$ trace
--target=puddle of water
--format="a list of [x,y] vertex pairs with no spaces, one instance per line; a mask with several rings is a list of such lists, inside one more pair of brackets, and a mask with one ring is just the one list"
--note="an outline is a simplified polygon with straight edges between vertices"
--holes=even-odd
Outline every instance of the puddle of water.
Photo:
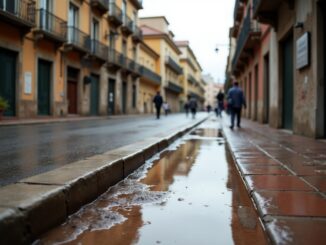
[[86,206],[77,213],[71,216],[67,222],[44,235],[36,244],[133,244],[267,244],[265,236],[247,193],[230,157],[225,148],[223,138],[218,138],[218,130],[204,129],[190,135],[179,141],[162,154],[148,162],[140,169],[125,180],[119,183],[92,203]]

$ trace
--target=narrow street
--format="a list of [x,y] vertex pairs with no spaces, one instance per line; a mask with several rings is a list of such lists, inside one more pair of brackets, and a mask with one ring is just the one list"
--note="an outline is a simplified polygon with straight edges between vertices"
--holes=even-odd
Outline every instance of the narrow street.
[[[30,176],[52,170],[61,166],[98,154],[126,145],[134,143],[145,138],[156,136],[160,136],[160,132],[167,132],[186,125],[193,120],[180,113],[167,116],[162,116],[160,120],[156,120],[154,116],[130,116],[98,120],[79,121],[47,124],[31,125],[20,125],[0,128],[0,157],[1,161],[0,168],[0,186],[6,185]],[[196,120],[202,119],[208,114],[204,113],[198,113]]]
[[227,150],[224,139],[219,134],[216,121],[210,120],[201,125],[189,135],[178,140],[166,150],[156,155],[137,171],[110,189],[96,200],[69,218],[66,223],[45,234],[36,244],[125,244],[219,244],[268,244],[260,222],[230,154]]

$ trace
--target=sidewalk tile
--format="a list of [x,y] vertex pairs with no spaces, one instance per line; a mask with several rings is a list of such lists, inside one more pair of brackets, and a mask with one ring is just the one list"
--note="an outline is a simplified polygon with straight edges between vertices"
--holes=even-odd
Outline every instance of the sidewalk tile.
[[319,219],[321,218],[289,218],[277,217],[271,222],[267,223],[266,227],[269,234],[270,234],[274,244],[299,245],[305,245],[309,244],[314,245],[322,245],[326,244],[326,237],[325,233],[326,229],[326,218]]
[[245,180],[250,190],[278,190],[282,191],[287,190],[310,191],[313,191],[313,189],[307,185],[304,181],[300,179],[296,176],[286,176],[266,175],[262,175],[256,176],[258,175],[254,176],[247,176],[246,175]]
[[275,165],[270,166],[266,165],[248,164],[241,164],[240,167],[241,172],[245,175],[290,175],[290,172],[283,167],[281,166],[273,166]]
[[304,179],[312,185],[322,192],[326,193],[326,177],[324,176],[303,176],[303,180]]
[[237,159],[237,161],[240,165],[245,164],[266,165],[264,166],[280,166],[280,163],[277,161],[267,157],[263,157],[259,158],[248,159],[240,158],[242,159]]
[[290,216],[303,216],[326,217],[326,201],[320,194],[313,192],[286,191],[285,191],[254,191],[254,198],[260,212],[262,216],[267,215]]

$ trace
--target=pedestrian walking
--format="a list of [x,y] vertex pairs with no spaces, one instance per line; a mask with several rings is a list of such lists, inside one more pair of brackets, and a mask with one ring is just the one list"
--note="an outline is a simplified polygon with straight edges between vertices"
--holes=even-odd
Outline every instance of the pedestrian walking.
[[242,107],[243,105],[245,109],[246,107],[246,103],[244,95],[242,90],[239,86],[239,82],[235,81],[232,88],[229,89],[227,97],[228,106],[229,106],[231,114],[231,122],[230,129],[232,129],[234,128],[234,124],[235,118],[236,116],[237,122],[237,127],[240,128],[241,128],[241,113]]
[[156,118],[159,119],[160,117],[160,113],[163,102],[163,100],[162,96],[161,96],[159,91],[157,91],[157,93],[154,98],[153,101],[154,105],[155,103],[156,113]]
[[195,118],[197,109],[197,101],[195,97],[192,97],[189,101],[189,106],[192,116],[193,120]]
[[189,101],[186,101],[184,105],[184,109],[186,114],[186,117],[188,117],[189,111]]
[[169,104],[166,102],[163,103],[163,107],[165,114],[165,116],[167,116],[169,112],[170,108],[169,109]]
[[224,93],[220,90],[217,95],[216,97],[217,101],[217,116],[223,117],[222,116],[222,112],[224,109],[224,97],[225,97]]

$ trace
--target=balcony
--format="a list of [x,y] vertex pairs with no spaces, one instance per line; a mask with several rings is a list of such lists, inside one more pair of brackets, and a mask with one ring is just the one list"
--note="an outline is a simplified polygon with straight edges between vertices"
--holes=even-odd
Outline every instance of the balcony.
[[141,42],[143,39],[142,31],[138,26],[134,25],[133,28],[133,33],[132,38],[134,42]]
[[141,75],[144,79],[145,80],[150,82],[155,85],[161,85],[161,80],[162,82],[161,76],[157,74],[149,69],[143,66],[141,66],[140,69],[140,73]]
[[165,88],[166,89],[172,92],[177,93],[179,94],[183,92],[183,88],[175,83],[171,81],[167,81],[167,84]]
[[97,58],[101,61],[106,62],[108,59],[108,46],[104,44],[103,44],[97,40],[96,39],[92,39],[91,42],[91,55]]
[[115,71],[123,67],[125,63],[124,56],[120,53],[113,49],[109,49],[108,63],[107,64],[109,70],[111,70]]
[[250,18],[250,14],[247,14],[243,23],[243,25],[238,38],[235,52],[232,63],[232,68],[233,72],[235,72],[241,61],[241,59],[246,59],[252,52],[253,48],[256,44],[260,42],[261,35],[261,31],[260,26],[258,22],[253,20]]
[[187,79],[190,83],[190,84],[194,85],[197,84],[197,80],[191,75],[188,75]]
[[67,44],[65,45],[67,50],[68,49],[71,48],[77,50],[81,52],[90,53],[91,51],[91,40],[90,36],[83,32],[77,28],[72,26],[68,26],[68,37]]
[[35,1],[21,0],[19,1],[0,1],[0,20],[1,20],[11,25],[18,27],[25,33],[29,32],[31,28],[35,26]]
[[277,11],[282,2],[287,2],[289,6],[292,10],[294,8],[293,1],[289,0],[275,0],[271,1],[267,0],[253,0],[253,13],[254,17],[259,19],[259,22],[272,25],[274,27],[278,26],[277,25]]
[[116,26],[120,26],[123,22],[122,10],[114,3],[110,3],[109,6],[109,12],[108,19],[111,24]]
[[141,75],[140,71],[141,67],[138,63],[133,60],[129,59],[130,58],[126,58],[127,62],[127,68],[133,77],[140,77]]
[[127,15],[123,17],[123,22],[121,28],[122,33],[126,35],[127,36],[133,33],[133,27],[134,25],[132,20],[131,20]]
[[109,1],[107,0],[91,0],[90,4],[93,9],[97,9],[102,15],[106,13],[108,11]]
[[42,38],[46,38],[52,41],[53,41],[59,45],[67,41],[67,22],[56,16],[50,12],[44,9],[38,9],[37,12],[37,16],[36,14],[37,20],[36,27],[34,31],[35,38],[38,39]]
[[237,21],[241,21],[241,20],[243,16],[244,9],[244,5],[240,0],[236,0],[234,11],[234,19],[235,23]]
[[136,8],[138,10],[143,8],[142,4],[142,0],[130,0],[130,1]]
[[170,56],[166,56],[165,62],[166,66],[167,66],[171,69],[175,71],[176,74],[181,75],[183,74],[183,70],[182,67],[177,64]]

